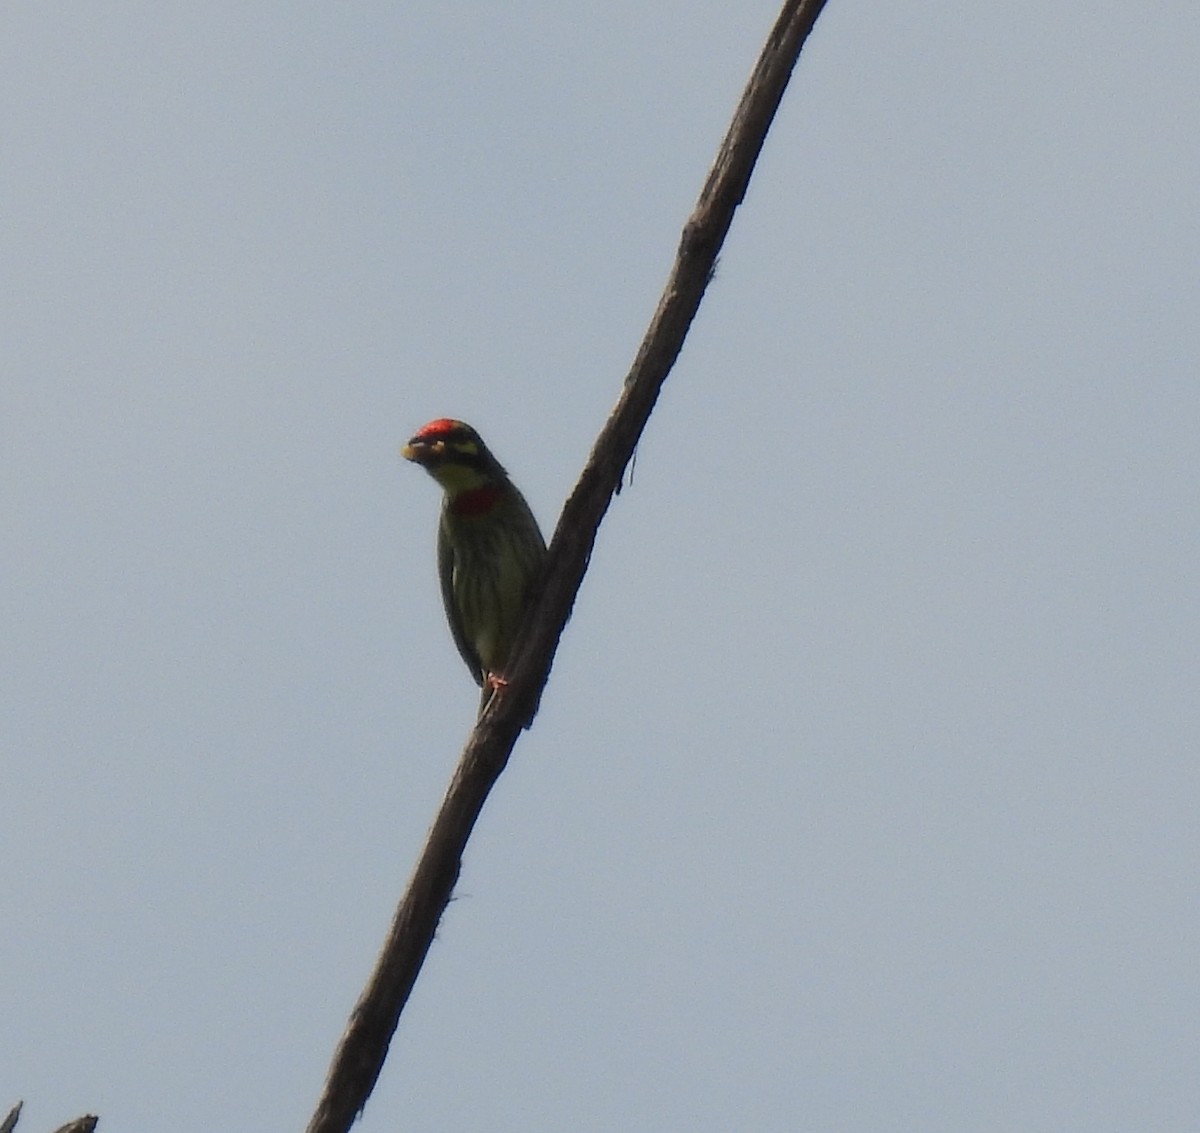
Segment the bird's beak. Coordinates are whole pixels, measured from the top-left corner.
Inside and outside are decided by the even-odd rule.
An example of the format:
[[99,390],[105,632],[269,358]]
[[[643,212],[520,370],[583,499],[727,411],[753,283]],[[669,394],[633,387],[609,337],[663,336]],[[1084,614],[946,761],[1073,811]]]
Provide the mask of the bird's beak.
[[441,440],[430,442],[416,437],[400,449],[402,458],[421,464],[426,464],[443,453],[445,449],[445,442]]

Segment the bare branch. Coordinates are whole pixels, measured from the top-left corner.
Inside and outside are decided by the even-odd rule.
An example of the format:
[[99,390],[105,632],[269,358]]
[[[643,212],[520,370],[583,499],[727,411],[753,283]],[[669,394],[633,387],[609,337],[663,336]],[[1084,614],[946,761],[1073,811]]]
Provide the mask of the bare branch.
[[[94,1133],[99,1119],[93,1115],[86,1115],[69,1122],[58,1129],[54,1133]],[[24,1103],[19,1101],[9,1112],[0,1124],[0,1133],[14,1133]]]
[[700,304],[720,248],[746,190],[753,168],[802,47],[826,0],[787,0],[762,52],[694,210],[684,228],[674,268],[615,407],[596,442],[578,482],[565,505],[550,546],[540,594],[513,649],[503,694],[492,698],[469,739],[390,930],[377,965],[352,1014],[307,1133],[345,1133],[362,1110],[380,1072],[392,1036],[459,875],[462,853],[488,793],[505,767],[518,734],[533,715],[584,574],[599,527]]

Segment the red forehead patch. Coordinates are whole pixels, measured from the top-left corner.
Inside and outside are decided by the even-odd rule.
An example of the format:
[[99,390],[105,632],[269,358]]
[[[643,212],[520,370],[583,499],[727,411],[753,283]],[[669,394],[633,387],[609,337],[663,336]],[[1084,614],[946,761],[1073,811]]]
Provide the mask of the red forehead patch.
[[457,420],[446,418],[440,418],[427,423],[415,434],[414,438],[430,438],[442,436],[463,428],[463,423]]

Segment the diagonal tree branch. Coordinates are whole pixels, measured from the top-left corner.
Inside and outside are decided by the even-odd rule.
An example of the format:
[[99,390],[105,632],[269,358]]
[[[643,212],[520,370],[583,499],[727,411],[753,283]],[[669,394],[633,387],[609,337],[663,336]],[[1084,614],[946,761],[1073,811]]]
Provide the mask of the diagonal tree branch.
[[463,851],[486,797],[506,764],[519,732],[532,719],[589,560],[599,527],[700,304],[715,263],[801,49],[826,0],[787,0],[768,38],[692,214],[684,228],[674,268],[615,407],[598,438],[578,482],[565,505],[552,539],[540,594],[512,651],[504,695],[494,696],[472,732],[369,981],[353,1011],[307,1133],[345,1133],[363,1108],[382,1068],[392,1036],[459,875]]

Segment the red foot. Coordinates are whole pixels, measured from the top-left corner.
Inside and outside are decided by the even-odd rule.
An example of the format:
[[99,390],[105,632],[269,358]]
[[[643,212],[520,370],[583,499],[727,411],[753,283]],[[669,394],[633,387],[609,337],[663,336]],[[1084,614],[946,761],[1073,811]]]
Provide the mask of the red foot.
[[507,679],[500,675],[495,673],[489,672],[485,679],[485,687],[494,691],[508,687],[508,683]]

